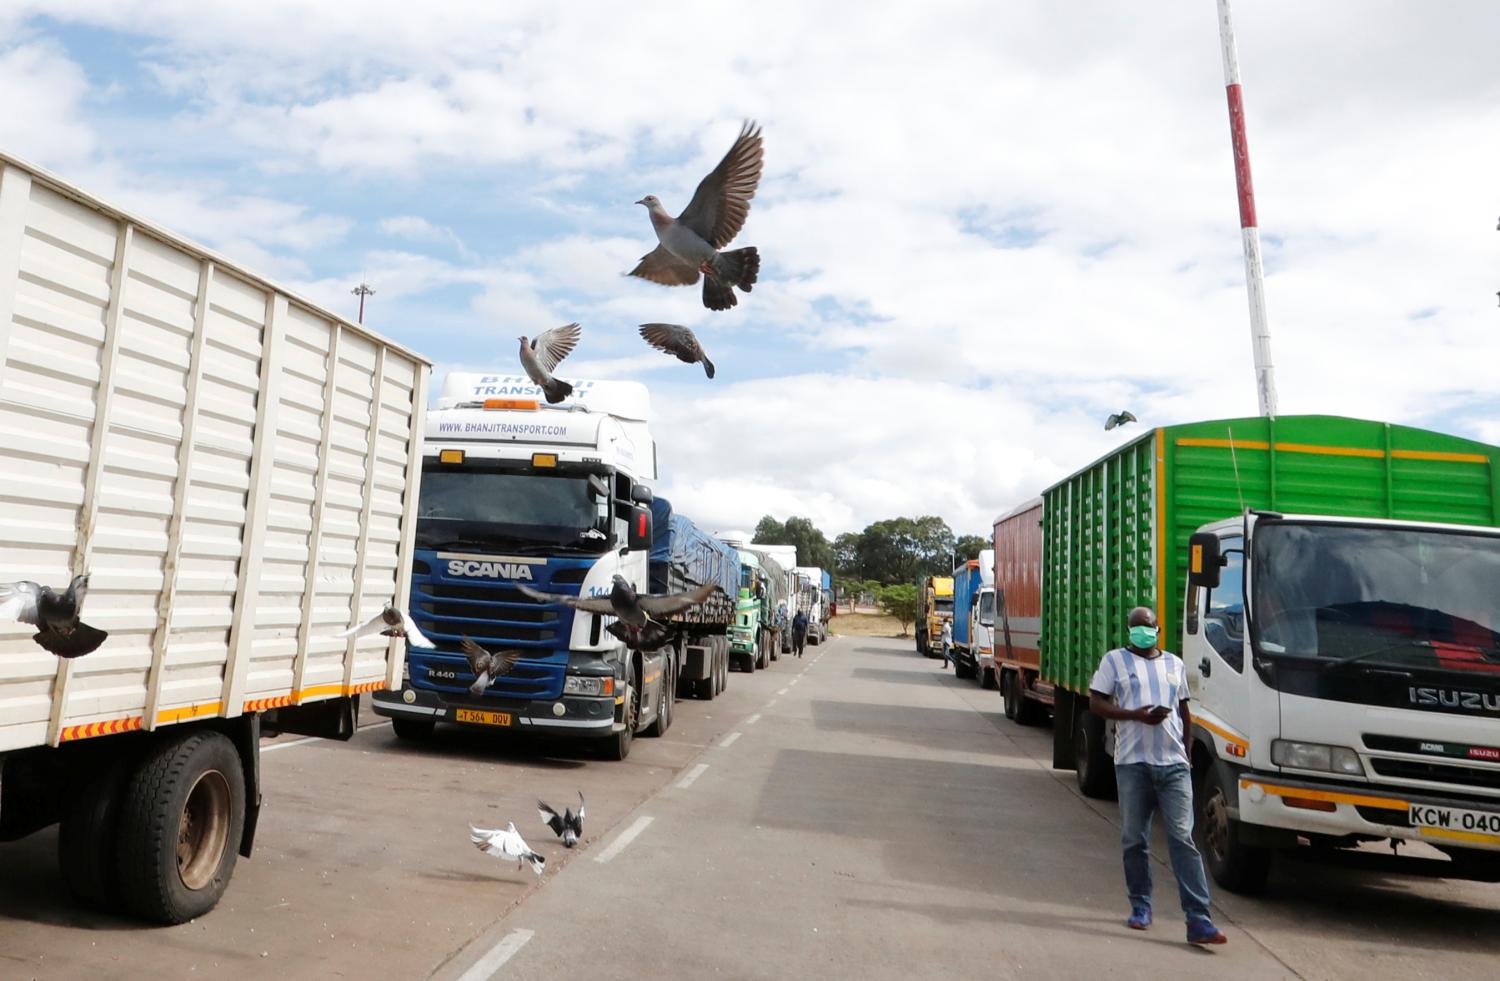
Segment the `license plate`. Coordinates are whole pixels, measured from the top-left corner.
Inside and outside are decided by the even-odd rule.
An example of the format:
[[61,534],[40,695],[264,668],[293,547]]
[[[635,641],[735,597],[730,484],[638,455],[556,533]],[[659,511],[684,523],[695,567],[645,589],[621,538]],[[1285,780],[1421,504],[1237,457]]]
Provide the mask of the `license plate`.
[[456,710],[456,721],[463,723],[471,723],[494,726],[512,726],[512,717],[510,713],[460,708]]
[[1500,812],[1478,811],[1428,805],[1412,804],[1409,808],[1409,819],[1415,827],[1479,836],[1495,844],[1500,844]]

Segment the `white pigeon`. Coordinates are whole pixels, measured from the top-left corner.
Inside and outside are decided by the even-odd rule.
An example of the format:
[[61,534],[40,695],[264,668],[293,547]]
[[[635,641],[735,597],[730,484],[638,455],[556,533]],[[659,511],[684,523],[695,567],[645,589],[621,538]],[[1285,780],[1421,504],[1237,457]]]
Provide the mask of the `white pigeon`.
[[505,829],[483,829],[470,825],[471,841],[483,852],[497,858],[516,858],[518,871],[524,863],[530,863],[537,876],[542,875],[545,865],[545,858],[530,849],[515,827],[514,823],[510,821]]
[[364,623],[354,625],[337,635],[341,637],[357,636],[362,637],[378,633],[390,637],[403,637],[410,646],[430,649],[435,648],[435,644],[422,634],[413,620],[405,611],[388,602],[382,611]]
[[525,335],[520,336],[519,358],[526,375],[536,384],[542,388],[549,404],[559,403],[572,393],[573,387],[569,383],[553,377],[552,373],[564,358],[574,350],[581,336],[581,327],[577,322],[550,329],[529,340]]

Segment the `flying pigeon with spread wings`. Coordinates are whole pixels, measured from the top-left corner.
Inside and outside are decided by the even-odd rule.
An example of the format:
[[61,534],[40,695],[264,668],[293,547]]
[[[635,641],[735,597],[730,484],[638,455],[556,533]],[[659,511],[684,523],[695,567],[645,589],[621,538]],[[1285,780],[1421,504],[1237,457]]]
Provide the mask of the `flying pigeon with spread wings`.
[[86,655],[97,649],[109,634],[80,621],[80,616],[88,587],[89,575],[83,574],[74,577],[67,588],[60,593],[49,587],[27,580],[0,584],[0,617],[38,627],[32,639],[44,649],[59,657],[70,659]]
[[562,401],[574,390],[570,384],[554,377],[552,373],[558,366],[575,348],[581,336],[581,327],[577,322],[550,329],[529,340],[525,335],[520,336],[519,358],[524,371],[532,381],[543,389],[547,402],[553,405]]
[[655,195],[648,195],[635,203],[646,206],[660,245],[642,258],[630,274],[665,286],[695,285],[703,274],[703,303],[709,310],[725,310],[737,305],[734,287],[749,293],[757,280],[761,259],[755,246],[721,252],[742,230],[763,169],[763,148],[760,128],[752,122],[746,122],[734,144],[716,168],[702,180],[688,206],[674,219]]
[[378,633],[385,636],[403,638],[411,646],[430,649],[436,646],[418,628],[410,616],[392,603],[387,602],[382,611],[363,623],[354,625],[338,634],[339,637],[363,637]]
[[514,649],[497,651],[490,651],[481,646],[467,636],[461,636],[460,647],[466,657],[475,676],[475,680],[469,689],[472,695],[481,695],[494,679],[509,674],[524,655],[523,651]]
[[702,363],[707,377],[711,380],[715,375],[715,366],[706,354],[693,331],[685,326],[660,323],[640,325],[639,332],[649,345],[660,351],[674,356],[684,363]]
[[517,588],[524,594],[537,601],[559,603],[581,611],[614,616],[632,627],[643,627],[655,618],[669,616],[705,602],[717,587],[710,583],[689,592],[663,595],[638,594],[625,578],[616,573],[609,596],[595,597],[583,597],[542,592],[518,583]]
[[1127,410],[1122,410],[1121,412],[1109,415],[1104,427],[1107,432],[1124,424],[1138,421],[1136,417]]
[[576,814],[567,808],[560,816],[556,811],[543,801],[538,800],[538,809],[542,820],[555,834],[561,838],[566,848],[573,848],[582,836],[585,811],[583,794],[579,792],[580,806]]
[[505,829],[482,829],[471,825],[471,842],[482,851],[497,858],[513,858],[517,860],[517,870],[525,863],[529,863],[538,876],[542,875],[545,867],[545,858],[530,849],[515,827],[514,823],[510,821]]

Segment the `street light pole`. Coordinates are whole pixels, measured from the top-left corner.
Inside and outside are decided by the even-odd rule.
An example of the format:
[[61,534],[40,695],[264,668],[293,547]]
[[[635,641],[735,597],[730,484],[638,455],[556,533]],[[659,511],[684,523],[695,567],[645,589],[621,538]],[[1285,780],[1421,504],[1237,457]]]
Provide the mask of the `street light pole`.
[[365,297],[374,295],[376,291],[365,283],[362,282],[350,292],[359,297],[358,318],[357,322],[362,325],[365,302]]
[[1263,266],[1251,175],[1236,43],[1228,0],[1218,0],[1219,23],[1229,112],[1249,301],[1253,354],[1260,414],[1268,418],[1277,415],[1277,399],[1265,305]]

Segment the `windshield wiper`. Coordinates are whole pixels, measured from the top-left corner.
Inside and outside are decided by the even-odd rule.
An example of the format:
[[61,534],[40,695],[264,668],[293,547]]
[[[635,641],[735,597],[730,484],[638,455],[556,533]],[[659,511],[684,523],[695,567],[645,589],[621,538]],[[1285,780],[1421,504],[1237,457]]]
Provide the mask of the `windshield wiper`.
[[[1323,671],[1365,660],[1394,649],[1409,647],[1438,651],[1440,644],[1427,640],[1405,640],[1384,645],[1346,657],[1324,663],[1319,666],[1319,670]],[[1487,662],[1496,663],[1496,650],[1492,648],[1484,648],[1476,645],[1458,644],[1447,645],[1458,649],[1475,651]]]
[[462,538],[446,539],[441,541],[421,543],[421,547],[436,549],[453,548],[478,548],[492,550],[501,550],[526,554],[533,554],[539,550],[547,550],[557,547],[549,543],[524,542],[520,540],[498,537],[493,539]]

